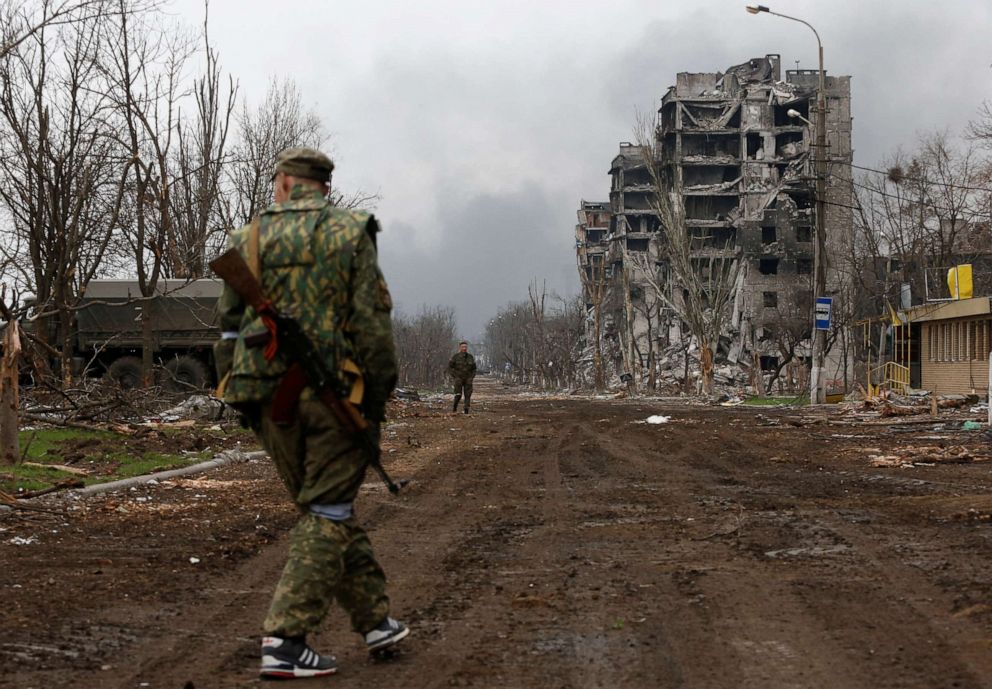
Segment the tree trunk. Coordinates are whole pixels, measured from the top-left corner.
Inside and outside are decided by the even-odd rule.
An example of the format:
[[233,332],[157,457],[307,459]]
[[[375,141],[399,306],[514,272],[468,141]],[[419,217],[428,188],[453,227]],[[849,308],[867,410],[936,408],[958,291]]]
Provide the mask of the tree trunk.
[[637,380],[640,368],[635,360],[636,355],[634,321],[634,311],[630,293],[630,282],[628,272],[628,266],[625,262],[624,267],[622,285],[624,293],[624,302],[625,328],[627,339],[624,350],[626,368],[631,377],[628,383],[628,389],[631,394],[635,394],[637,390]]
[[700,365],[702,377],[703,393],[711,397],[714,393],[714,382],[713,378],[714,368],[713,352],[710,345],[707,344],[701,348],[700,357]]
[[8,322],[4,337],[4,352],[0,362],[0,451],[2,451],[2,464],[13,465],[19,461],[20,455],[18,434],[19,428],[18,360],[21,347],[18,322],[12,319]]
[[601,333],[602,311],[601,299],[599,299],[595,305],[594,316],[594,337],[595,343],[593,352],[593,356],[595,377],[595,388],[597,392],[602,392],[605,388],[605,378],[603,366],[601,343]]
[[142,302],[141,310],[142,340],[142,387],[151,387],[154,381],[153,358],[155,345],[152,318],[152,300],[146,300]]

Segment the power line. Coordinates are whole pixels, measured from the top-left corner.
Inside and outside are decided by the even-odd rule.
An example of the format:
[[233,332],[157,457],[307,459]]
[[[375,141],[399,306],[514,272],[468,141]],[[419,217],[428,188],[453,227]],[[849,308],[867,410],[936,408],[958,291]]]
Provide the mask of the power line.
[[[958,189],[983,192],[987,193],[992,192],[992,188],[986,187],[978,187],[942,182],[937,182],[923,178],[904,176],[899,180],[918,182]],[[890,175],[890,171],[881,170],[851,163],[850,166],[857,169],[883,175],[887,177]]]
[[860,183],[856,181],[852,178],[848,179],[837,173],[831,172],[830,175],[844,182],[865,190],[871,193],[903,202],[918,203],[934,210],[952,214],[965,215],[967,210],[962,208],[954,209],[945,207],[930,203],[925,203],[922,201],[916,201],[894,194],[889,193]]

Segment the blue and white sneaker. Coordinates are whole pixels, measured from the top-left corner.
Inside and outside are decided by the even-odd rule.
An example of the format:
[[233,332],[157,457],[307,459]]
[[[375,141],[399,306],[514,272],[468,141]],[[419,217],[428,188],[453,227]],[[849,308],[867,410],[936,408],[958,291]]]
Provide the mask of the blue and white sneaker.
[[376,628],[365,634],[365,639],[367,647],[370,652],[378,651],[389,647],[395,644],[407,636],[410,630],[405,624],[387,616]]
[[320,655],[308,646],[305,641],[275,637],[263,637],[262,642],[262,657],[260,675],[263,679],[289,679],[319,677],[334,674],[337,670],[336,657],[328,655]]

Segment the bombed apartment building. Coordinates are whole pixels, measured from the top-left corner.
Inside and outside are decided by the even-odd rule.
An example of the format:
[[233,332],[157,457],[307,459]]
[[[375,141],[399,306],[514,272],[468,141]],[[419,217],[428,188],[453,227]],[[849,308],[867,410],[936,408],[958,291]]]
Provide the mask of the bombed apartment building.
[[[575,240],[577,264],[587,316],[585,322],[585,340],[592,345],[588,349],[588,362],[594,365],[596,370],[602,371],[602,347],[595,347],[594,343],[602,344],[603,340],[615,337],[615,322],[608,315],[605,302],[608,292],[612,290],[612,269],[607,267],[608,240],[611,214],[609,202],[589,202],[582,200],[577,215],[578,222],[575,227]],[[601,379],[596,382],[601,386]]]
[[[662,96],[652,147],[623,143],[611,166],[610,223],[602,249],[610,286],[604,302],[629,355],[624,366],[636,374],[654,370],[655,358],[665,368],[664,352],[687,347],[686,336],[676,309],[665,308],[664,303],[678,303],[682,289],[665,269],[663,245],[667,231],[688,232],[692,254],[702,265],[712,256],[736,256],[741,263],[733,303],[716,356],[719,374],[738,382],[753,381],[754,367],[776,372],[792,351],[797,363],[809,355],[808,330],[811,324],[815,226],[815,146],[817,70],[789,70],[782,81],[779,55],[767,55],[717,73],[678,73],[675,84]],[[852,208],[850,78],[826,76],[826,152],[828,164],[825,207],[828,293],[840,293],[842,244],[850,234]],[[678,228],[662,228],[652,199],[659,193],[680,199],[684,217]],[[654,286],[665,292],[665,299],[652,298]]]

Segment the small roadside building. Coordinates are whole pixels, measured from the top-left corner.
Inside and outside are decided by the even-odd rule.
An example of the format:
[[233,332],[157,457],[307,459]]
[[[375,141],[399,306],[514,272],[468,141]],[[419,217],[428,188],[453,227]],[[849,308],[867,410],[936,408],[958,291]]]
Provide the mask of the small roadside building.
[[989,358],[992,333],[992,310],[989,297],[974,298],[925,304],[908,310],[904,314],[909,323],[920,326],[920,387],[935,394],[987,394],[989,387]]

